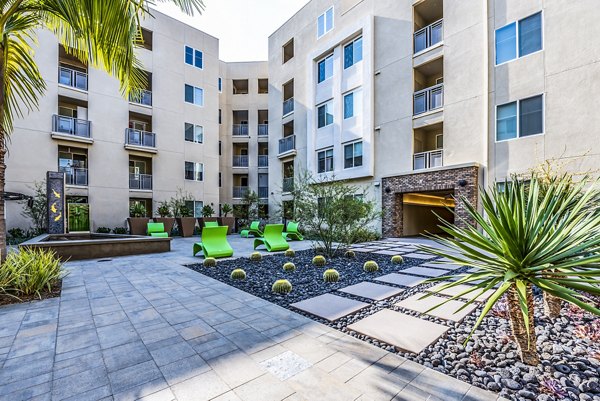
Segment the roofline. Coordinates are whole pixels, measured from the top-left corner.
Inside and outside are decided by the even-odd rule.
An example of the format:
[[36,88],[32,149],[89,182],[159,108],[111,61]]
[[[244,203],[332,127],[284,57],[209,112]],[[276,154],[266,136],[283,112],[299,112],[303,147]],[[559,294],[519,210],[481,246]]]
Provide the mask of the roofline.
[[270,38],[280,30],[284,27],[283,26],[287,24],[308,6],[313,0],[309,0],[305,5],[300,8],[300,9],[284,22],[274,31],[267,37]]

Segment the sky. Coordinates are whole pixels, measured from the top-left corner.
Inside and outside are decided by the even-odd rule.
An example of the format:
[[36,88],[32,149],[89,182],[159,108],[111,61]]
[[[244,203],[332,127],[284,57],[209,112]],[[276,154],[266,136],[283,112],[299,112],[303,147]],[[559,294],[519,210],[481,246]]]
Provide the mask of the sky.
[[220,39],[220,59],[227,62],[244,61],[259,61],[268,59],[268,37],[310,0],[204,0],[205,9],[202,15],[189,16],[179,11],[177,7],[171,4],[158,4],[157,9],[162,12]]

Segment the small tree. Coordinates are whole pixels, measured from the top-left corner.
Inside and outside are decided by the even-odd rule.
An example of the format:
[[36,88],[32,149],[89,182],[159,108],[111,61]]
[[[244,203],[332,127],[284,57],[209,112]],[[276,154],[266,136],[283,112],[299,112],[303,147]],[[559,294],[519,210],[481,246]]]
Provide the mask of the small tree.
[[172,217],[172,214],[171,207],[168,201],[161,201],[157,209],[158,214],[161,218]]
[[231,206],[228,204],[226,203],[222,205],[221,210],[223,214],[223,217],[228,217],[228,214],[232,212],[233,210]]
[[376,206],[374,201],[367,200],[367,194],[357,186],[343,180],[337,180],[333,177],[318,179],[313,178],[309,173],[303,173],[295,181],[293,192],[294,204],[293,215],[295,220],[299,222],[304,229],[315,236],[313,247],[323,249],[327,256],[333,257],[353,243],[359,232],[371,224],[380,216],[380,212],[376,211]]
[[215,213],[215,211],[211,205],[204,205],[202,209],[202,215],[204,218],[208,218],[213,216]]
[[23,201],[20,203],[24,206],[21,215],[31,220],[36,236],[47,232],[47,214],[48,212],[47,205],[46,182],[36,182],[33,185],[33,192],[34,190],[33,201],[30,208],[27,201]]
[[186,203],[193,200],[192,194],[185,192],[182,188],[178,188],[175,196],[170,199],[169,203],[171,211],[174,217],[178,218],[183,217],[191,217],[192,213]]

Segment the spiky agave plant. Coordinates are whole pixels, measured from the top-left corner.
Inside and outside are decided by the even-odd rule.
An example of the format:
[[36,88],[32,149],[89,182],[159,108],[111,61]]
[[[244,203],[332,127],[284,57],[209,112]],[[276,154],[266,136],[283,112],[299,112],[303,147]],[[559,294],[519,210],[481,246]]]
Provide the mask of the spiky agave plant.
[[[534,174],[529,181],[515,176],[511,182],[506,182],[503,191],[495,187],[481,193],[482,213],[466,199],[462,199],[468,216],[478,225],[464,224],[460,227],[442,220],[441,228],[449,237],[432,236],[441,247],[421,246],[420,248],[460,264],[472,266],[476,269],[472,273],[459,275],[458,280],[440,286],[435,293],[463,284],[473,284],[469,288],[430,310],[435,309],[449,301],[467,296],[471,298],[461,309],[473,303],[477,297],[489,290],[494,291],[484,306],[473,328],[474,332],[501,297],[506,296],[512,333],[524,363],[535,365],[539,361],[535,346],[533,285],[545,292],[600,316],[600,310],[593,305],[585,294],[600,294],[600,214],[598,209],[600,196],[596,182],[590,183],[585,180],[576,184],[559,179],[545,185],[542,194],[539,179]],[[437,282],[451,277],[447,276],[428,280]]]

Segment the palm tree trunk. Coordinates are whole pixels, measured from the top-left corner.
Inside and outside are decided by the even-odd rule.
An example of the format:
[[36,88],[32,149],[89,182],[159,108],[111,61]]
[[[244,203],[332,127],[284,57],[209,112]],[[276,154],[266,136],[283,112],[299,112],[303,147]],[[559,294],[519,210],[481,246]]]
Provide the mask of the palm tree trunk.
[[7,134],[5,130],[5,93],[4,76],[5,72],[4,53],[4,48],[3,44],[0,48],[0,262],[4,261],[7,255],[6,232],[5,207],[4,192],[5,194],[5,173],[6,169],[5,158],[7,150],[6,146],[7,138]]
[[555,319],[559,317],[561,312],[562,304],[562,299],[553,295],[544,292],[543,296],[544,306],[544,315],[551,319]]
[[525,324],[525,320],[520,306],[519,299],[516,289],[512,287],[507,291],[507,298],[510,322],[512,333],[520,354],[521,361],[526,364],[534,366],[538,365],[539,360],[536,348],[536,338],[534,322],[534,301],[532,287],[528,284],[526,294],[528,309],[529,331]]

